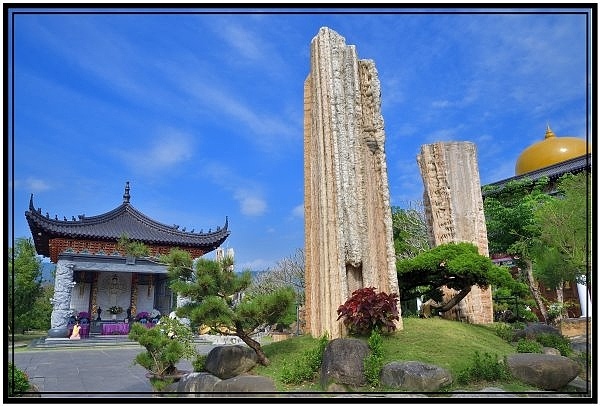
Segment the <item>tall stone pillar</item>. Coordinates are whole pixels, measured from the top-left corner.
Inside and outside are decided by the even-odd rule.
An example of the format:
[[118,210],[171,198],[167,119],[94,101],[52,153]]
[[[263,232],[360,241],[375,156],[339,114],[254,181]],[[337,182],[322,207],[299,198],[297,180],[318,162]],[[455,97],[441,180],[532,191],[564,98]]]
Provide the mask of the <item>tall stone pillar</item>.
[[73,285],[73,269],[74,265],[71,261],[67,261],[63,259],[58,259],[56,267],[55,276],[54,295],[52,299],[53,308],[51,315],[51,327],[48,333],[48,338],[55,338],[59,337],[64,338],[68,336],[68,320],[71,315],[71,300]]
[[[424,204],[430,244],[436,246],[450,242],[470,242],[476,245],[480,254],[488,256],[488,244],[475,144],[468,142],[438,142],[438,143],[423,145],[417,159],[424,184]],[[493,308],[491,288],[482,289],[474,285],[470,293],[443,317],[467,321],[476,324],[493,323]],[[445,289],[445,301],[454,296],[455,290]]]
[[[305,254],[306,322],[307,331],[316,338],[327,332],[332,339],[343,336],[345,331],[342,321],[337,321],[337,310],[351,295],[354,290],[364,287],[376,287],[378,292],[398,293],[386,159],[384,148],[385,136],[383,119],[381,113],[380,85],[374,63],[370,60],[359,60],[354,45],[346,46],[344,37],[324,26],[311,43],[310,72],[305,82],[304,91]],[[397,324],[398,329],[402,328],[401,319]]]

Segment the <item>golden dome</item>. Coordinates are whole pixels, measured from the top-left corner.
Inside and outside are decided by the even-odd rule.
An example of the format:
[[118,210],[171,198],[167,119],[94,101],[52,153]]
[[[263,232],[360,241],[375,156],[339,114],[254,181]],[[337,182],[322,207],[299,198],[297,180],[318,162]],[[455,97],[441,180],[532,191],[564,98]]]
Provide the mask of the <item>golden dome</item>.
[[[557,137],[552,131],[549,126],[547,126],[544,140],[531,145],[524,150],[518,158],[515,167],[515,175],[520,175],[574,158],[588,154],[588,145],[584,139],[573,137]],[[591,152],[591,146],[589,146],[589,152]]]

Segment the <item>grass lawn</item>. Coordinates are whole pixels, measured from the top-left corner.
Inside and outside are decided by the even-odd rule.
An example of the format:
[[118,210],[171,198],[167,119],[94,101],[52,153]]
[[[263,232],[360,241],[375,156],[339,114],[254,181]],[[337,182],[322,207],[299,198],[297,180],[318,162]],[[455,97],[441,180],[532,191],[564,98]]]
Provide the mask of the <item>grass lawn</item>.
[[33,330],[34,331],[29,331],[24,334],[9,334],[8,339],[9,343],[29,343],[34,340],[43,337],[47,336],[47,331],[43,331]]
[[[437,318],[423,319],[407,317],[403,319],[404,329],[383,337],[384,363],[395,361],[419,361],[436,365],[446,369],[454,376],[471,364],[475,353],[495,355],[501,360],[506,355],[516,353],[515,347],[495,334],[491,327],[464,323]],[[253,369],[253,373],[274,379],[278,391],[321,391],[317,376],[313,381],[298,385],[287,385],[282,382],[283,369],[294,365],[294,360],[300,357],[309,349],[317,345],[317,339],[306,335],[264,345],[263,348],[271,363],[268,367],[258,366]],[[501,383],[482,382],[467,386],[459,386],[455,383],[447,389],[452,390],[475,390],[488,386],[498,386],[510,391],[524,391],[533,389],[517,382]]]

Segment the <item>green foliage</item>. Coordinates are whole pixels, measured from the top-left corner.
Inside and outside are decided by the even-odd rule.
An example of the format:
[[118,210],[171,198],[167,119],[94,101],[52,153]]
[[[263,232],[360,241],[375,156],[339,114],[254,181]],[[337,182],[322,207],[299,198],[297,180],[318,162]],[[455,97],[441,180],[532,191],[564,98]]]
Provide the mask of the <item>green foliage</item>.
[[171,374],[176,372],[176,365],[182,358],[191,359],[197,355],[193,339],[193,335],[189,327],[188,327],[176,319],[172,319],[164,315],[160,320],[158,324],[151,328],[148,328],[137,322],[132,324],[128,337],[132,340],[137,342],[147,350],[138,354],[134,360],[134,364],[138,364],[145,368],[151,373],[159,377]]
[[137,257],[144,257],[150,255],[150,250],[148,246],[141,242],[131,240],[126,233],[122,234],[117,242],[117,248],[124,251],[126,255]]
[[290,322],[290,313],[294,314],[295,293],[291,287],[284,287],[265,294],[243,294],[252,281],[250,271],[239,273],[233,272],[233,260],[227,256],[219,261],[200,258],[193,263],[188,252],[174,248],[168,255],[161,257],[161,261],[168,264],[171,289],[176,293],[191,300],[186,304],[176,310],[178,316],[187,316],[194,325],[203,325],[209,327],[212,333],[236,335],[256,352],[260,363],[267,364],[268,360],[262,351],[260,343],[251,337],[261,326]]
[[8,272],[8,285],[7,290],[9,307],[7,306],[8,315],[7,320],[9,332],[24,332],[38,324],[37,320],[40,310],[36,305],[36,301],[42,295],[41,278],[42,280],[41,261],[37,256],[32,239],[20,238],[15,241],[15,247],[9,249]]
[[459,243],[449,243],[440,245],[413,258],[397,261],[397,267],[399,286],[403,299],[424,296],[424,300],[432,298],[436,301],[441,301],[442,294],[440,289],[444,286],[460,291],[466,289],[470,290],[471,286],[476,285],[484,289],[491,284],[503,286],[508,285],[517,290],[519,285],[515,282],[506,268],[497,266],[486,256],[479,254],[476,246],[470,243],[461,242]]
[[380,377],[384,362],[383,339],[377,330],[373,330],[369,338],[368,343],[371,353],[364,359],[364,374],[369,385],[374,388],[378,387],[380,383]]
[[409,209],[402,209],[398,207],[392,207],[392,220],[393,238],[395,251],[397,259],[406,258],[411,258],[429,249],[429,245],[427,233],[427,229],[423,210]]
[[591,237],[591,213],[590,188],[591,175],[584,172],[576,175],[567,174],[560,178],[557,188],[559,192],[559,196],[553,196],[536,208],[535,217],[540,226],[538,253],[535,257],[537,265],[537,272],[536,277],[544,282],[546,286],[552,287],[557,286],[564,281],[578,280],[585,284],[584,276],[588,268],[591,249],[589,242]]
[[555,348],[555,349],[559,350],[562,356],[569,356],[573,351],[570,344],[570,340],[566,337],[561,335],[549,333],[541,333],[536,337],[536,341],[545,347]]
[[281,372],[281,382],[288,384],[300,384],[303,382],[313,380],[321,365],[324,351],[329,341],[327,334],[324,334],[313,347],[306,350],[300,356],[293,359],[291,365],[284,365]]
[[516,351],[519,353],[543,353],[542,346],[538,341],[527,339],[520,339],[517,343],[516,347]]
[[393,332],[396,328],[394,321],[399,320],[399,315],[397,307],[398,297],[396,293],[388,294],[384,292],[375,293],[375,288],[371,287],[355,290],[349,299],[337,308],[338,319],[343,318],[344,325],[349,328],[350,334],[359,335],[365,335],[369,334],[374,330],[389,332]]
[[18,396],[22,396],[22,394],[30,389],[30,385],[27,374],[9,362],[7,371],[8,377],[8,397]]
[[207,356],[208,355],[202,354],[198,354],[194,360],[192,361],[193,371],[196,372],[201,372],[205,371],[205,367]]
[[504,340],[508,342],[512,342],[515,334],[515,332],[513,328],[510,324],[504,323],[498,322],[500,323],[493,323],[492,327],[497,335]]
[[504,381],[509,380],[511,375],[505,362],[499,362],[497,355],[486,353],[481,354],[476,350],[469,366],[459,372],[457,376],[457,382],[461,384],[467,384],[475,382],[485,382]]

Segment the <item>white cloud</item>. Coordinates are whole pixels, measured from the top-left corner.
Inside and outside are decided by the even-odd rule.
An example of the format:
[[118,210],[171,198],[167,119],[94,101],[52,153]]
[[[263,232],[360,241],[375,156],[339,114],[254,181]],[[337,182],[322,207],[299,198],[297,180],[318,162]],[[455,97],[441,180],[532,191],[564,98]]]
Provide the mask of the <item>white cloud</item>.
[[194,144],[191,136],[174,129],[166,129],[161,131],[159,135],[154,138],[148,146],[140,146],[136,153],[118,151],[118,153],[124,161],[135,169],[141,172],[150,172],[158,170],[164,170],[177,165],[182,162],[189,160],[193,156],[194,148]]
[[236,265],[236,270],[239,271],[250,270],[257,271],[264,270],[274,265],[275,262],[259,258],[248,261]]
[[36,193],[51,189],[51,185],[44,180],[37,178],[29,177],[24,180],[15,180],[14,186],[15,188],[24,189],[32,193]]
[[267,208],[267,204],[264,199],[257,195],[252,195],[250,191],[244,190],[239,190],[235,192],[234,197],[240,204],[240,209],[243,214],[249,216],[260,216],[265,213]]
[[304,205],[303,203],[298,205],[292,209],[292,217],[303,218],[304,216]]

